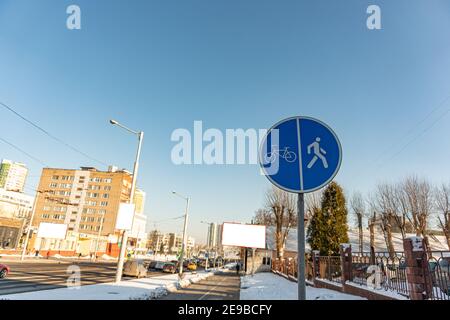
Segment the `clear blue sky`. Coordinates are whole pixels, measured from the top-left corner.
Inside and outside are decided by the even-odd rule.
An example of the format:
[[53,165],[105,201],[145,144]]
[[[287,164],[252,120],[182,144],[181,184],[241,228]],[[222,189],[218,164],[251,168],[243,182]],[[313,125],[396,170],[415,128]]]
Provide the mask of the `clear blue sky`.
[[[437,182],[450,180],[450,151],[449,100],[438,108],[439,104],[450,95],[450,4],[447,0],[417,1],[341,1],[191,0],[187,1],[43,0],[38,1],[0,0],[0,99],[56,135],[102,161],[131,169],[135,147],[134,138],[107,123],[111,117],[146,133],[139,184],[148,194],[146,212],[151,222],[182,215],[184,202],[170,194],[173,189],[192,197],[191,233],[201,241],[206,235],[206,226],[199,221],[250,221],[255,210],[262,205],[264,192],[269,184],[255,166],[174,166],[170,159],[172,131],[177,128],[192,128],[194,120],[203,120],[205,126],[224,130],[228,128],[267,128],[282,118],[295,115],[306,115],[321,119],[333,127],[341,140],[344,151],[342,168],[336,179],[350,193],[356,189],[368,193],[379,181],[390,181],[414,172]],[[82,165],[101,166],[51,140],[4,109],[0,108],[0,135],[53,167],[77,168]],[[0,142],[0,157],[27,163],[32,171],[28,187],[36,186],[42,165]],[[82,9],[82,31],[66,30],[66,6],[77,3]],[[382,31],[369,31],[366,27],[366,9],[369,4],[378,4],[382,11]],[[157,224],[162,230],[181,231],[180,221]]]

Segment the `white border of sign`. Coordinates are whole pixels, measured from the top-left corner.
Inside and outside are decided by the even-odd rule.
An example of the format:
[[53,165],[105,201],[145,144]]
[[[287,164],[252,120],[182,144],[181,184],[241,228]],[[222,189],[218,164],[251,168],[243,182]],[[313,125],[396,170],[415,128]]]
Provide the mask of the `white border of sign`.
[[[259,162],[261,169],[264,173],[266,177],[270,182],[279,188],[286,191],[294,193],[308,193],[316,191],[322,188],[333,180],[337,174],[340,169],[342,161],[343,156],[341,143],[336,134],[327,124],[315,118],[306,116],[294,116],[279,121],[270,128],[266,133],[261,143],[259,151]],[[330,131],[336,140],[338,145],[339,151],[339,161],[336,169],[329,179],[319,186],[309,189],[300,190],[296,190],[290,189],[280,185],[271,178],[270,175],[265,174],[267,172],[263,166],[264,162],[261,152],[263,148],[264,143],[267,143],[267,138],[270,133],[278,126],[283,123],[295,119],[299,121],[303,119],[308,120],[314,121],[322,125]]]

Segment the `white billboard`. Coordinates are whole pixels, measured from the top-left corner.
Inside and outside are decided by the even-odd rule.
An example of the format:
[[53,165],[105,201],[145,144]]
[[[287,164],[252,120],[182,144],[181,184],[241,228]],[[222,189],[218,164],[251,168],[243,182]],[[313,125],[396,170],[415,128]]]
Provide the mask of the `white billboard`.
[[135,205],[133,204],[125,203],[121,203],[120,205],[115,228],[119,230],[131,230],[132,226],[133,217],[135,212]]
[[265,249],[266,245],[266,227],[263,225],[252,225],[229,223],[224,223],[222,231],[222,246],[232,246],[252,248],[258,248]]
[[45,223],[41,222],[39,226],[37,237],[40,238],[61,239],[65,239],[67,230],[67,225],[65,224]]

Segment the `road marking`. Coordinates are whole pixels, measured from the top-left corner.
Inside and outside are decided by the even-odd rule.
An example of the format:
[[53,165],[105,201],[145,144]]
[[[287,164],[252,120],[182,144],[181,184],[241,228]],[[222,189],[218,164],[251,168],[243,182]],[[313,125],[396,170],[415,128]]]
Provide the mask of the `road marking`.
[[216,285],[216,286],[211,289],[197,300],[203,300],[204,297],[208,295],[222,283],[226,281],[225,280],[228,278],[224,277],[225,278]]

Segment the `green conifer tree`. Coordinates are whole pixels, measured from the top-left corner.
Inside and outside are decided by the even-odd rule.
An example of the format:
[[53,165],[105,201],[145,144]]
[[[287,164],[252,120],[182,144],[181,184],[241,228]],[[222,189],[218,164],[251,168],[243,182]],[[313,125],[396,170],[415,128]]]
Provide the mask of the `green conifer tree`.
[[314,213],[308,229],[308,241],[312,250],[319,250],[321,255],[339,255],[339,247],[341,243],[347,243],[348,241],[347,211],[345,197],[342,189],[336,182],[332,182],[325,189],[322,196],[321,209],[316,209]]

